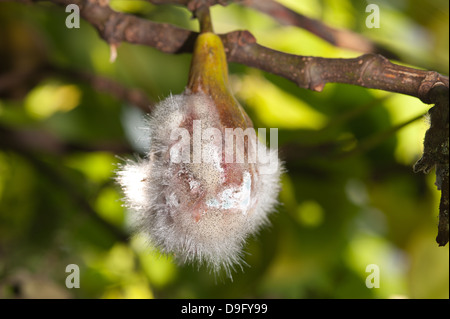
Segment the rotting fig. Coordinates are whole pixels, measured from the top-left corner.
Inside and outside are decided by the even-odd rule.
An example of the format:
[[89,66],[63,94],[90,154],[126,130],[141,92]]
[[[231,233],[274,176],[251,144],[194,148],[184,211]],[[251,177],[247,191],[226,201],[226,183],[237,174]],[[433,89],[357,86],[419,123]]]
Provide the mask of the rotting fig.
[[[132,222],[136,232],[146,236],[151,244],[166,254],[172,254],[180,263],[191,262],[205,263],[215,272],[224,269],[230,278],[235,265],[243,264],[242,252],[246,239],[268,223],[268,214],[274,210],[280,188],[279,182],[282,166],[276,149],[271,146],[270,150],[256,137],[251,120],[232,94],[228,82],[228,70],[223,45],[219,37],[211,32],[200,33],[196,41],[187,87],[184,93],[169,97],[156,105],[148,121],[150,132],[150,149],[145,159],[135,162],[129,161],[122,165],[117,173],[117,179],[125,195],[124,200],[130,211]],[[245,135],[248,143],[243,143]],[[260,159],[265,154],[265,162]]]

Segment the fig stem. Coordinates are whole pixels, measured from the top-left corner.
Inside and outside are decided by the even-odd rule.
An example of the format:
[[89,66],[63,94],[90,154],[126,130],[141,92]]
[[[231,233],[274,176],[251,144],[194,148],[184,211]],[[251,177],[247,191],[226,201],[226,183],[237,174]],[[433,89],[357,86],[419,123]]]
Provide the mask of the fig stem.
[[195,14],[199,21],[200,25],[200,33],[205,33],[209,32],[214,33],[211,18],[210,11],[208,6],[201,6],[196,10]]

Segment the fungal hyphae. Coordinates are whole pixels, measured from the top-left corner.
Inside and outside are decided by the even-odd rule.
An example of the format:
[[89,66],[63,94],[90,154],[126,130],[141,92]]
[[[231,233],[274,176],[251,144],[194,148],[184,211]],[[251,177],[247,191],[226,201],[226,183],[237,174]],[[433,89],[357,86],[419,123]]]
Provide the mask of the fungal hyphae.
[[268,214],[274,211],[279,190],[279,180],[282,169],[276,148],[276,130],[271,131],[271,145],[270,149],[257,137],[251,121],[243,109],[230,93],[225,55],[220,38],[211,33],[203,33],[197,39],[187,88],[184,93],[168,97],[156,105],[147,121],[150,138],[150,149],[143,160],[124,162],[117,173],[117,180],[123,190],[125,204],[128,209],[136,233],[143,235],[163,253],[172,255],[182,263],[205,263],[215,272],[224,269],[229,277],[233,268],[243,263],[242,254],[246,239],[268,223]]

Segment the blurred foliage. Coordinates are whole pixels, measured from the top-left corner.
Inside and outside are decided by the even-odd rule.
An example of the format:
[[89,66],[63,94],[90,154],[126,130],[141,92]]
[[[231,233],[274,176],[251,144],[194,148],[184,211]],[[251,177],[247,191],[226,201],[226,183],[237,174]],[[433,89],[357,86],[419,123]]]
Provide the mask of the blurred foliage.
[[[206,269],[179,265],[145,246],[140,238],[129,238],[126,213],[120,203],[120,191],[113,181],[115,166],[123,159],[134,155],[104,151],[70,149],[61,153],[55,152],[0,149],[0,298],[373,298],[449,298],[449,248],[439,248],[435,242],[439,197],[432,175],[413,174],[411,166],[420,157],[427,121],[417,120],[394,132],[389,129],[426,113],[428,107],[415,98],[345,85],[330,84],[320,93],[300,89],[282,78],[232,63],[230,71],[234,91],[257,127],[278,127],[281,158],[286,158],[287,172],[284,176],[278,211],[271,216],[272,225],[247,243],[245,259],[249,266],[236,272],[232,281],[212,275]],[[110,64],[108,46],[85,21],[79,29],[66,29],[66,12],[61,8],[46,2],[33,5],[0,2],[0,76],[28,71],[43,63],[85,71],[113,79],[128,87],[142,88],[154,101],[184,91],[191,55],[168,55],[151,48],[124,43],[119,47],[117,62]],[[135,138],[143,115],[136,108],[94,89],[86,83],[53,75],[33,81],[29,78],[0,94],[0,126],[19,131],[32,129],[50,133],[67,143],[98,146],[113,142],[132,146],[138,152],[146,138]],[[360,0],[279,0],[286,6],[337,27],[351,29],[377,41],[394,51],[404,63],[448,74],[448,0],[371,1],[381,8],[381,29],[366,29],[365,24],[367,2]],[[336,48],[301,29],[279,25],[269,17],[247,8],[231,5],[211,9],[214,26],[219,33],[240,29],[250,30],[263,45],[290,53],[328,57],[355,57],[360,53]],[[186,9],[170,6],[154,6],[143,0],[110,0],[113,9],[195,30],[197,26]],[[81,275],[81,289],[65,288],[66,264],[79,264]],[[365,288],[366,268],[371,263],[380,267],[380,288]]]

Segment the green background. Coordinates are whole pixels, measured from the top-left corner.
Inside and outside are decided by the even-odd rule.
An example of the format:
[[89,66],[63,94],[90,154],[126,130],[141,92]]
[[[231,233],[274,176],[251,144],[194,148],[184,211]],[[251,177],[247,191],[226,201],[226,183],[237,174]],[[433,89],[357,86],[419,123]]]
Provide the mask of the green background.
[[[397,130],[393,128],[425,113],[429,107],[415,98],[346,85],[328,84],[321,93],[301,89],[285,79],[237,64],[229,65],[233,91],[257,127],[278,127],[280,155],[286,162],[287,173],[283,175],[279,207],[271,216],[271,225],[247,242],[245,259],[248,265],[234,274],[232,281],[223,276],[216,277],[203,267],[181,266],[145,246],[139,238],[131,238],[127,228],[126,210],[121,206],[121,193],[113,179],[117,164],[125,158],[134,158],[140,149],[131,150],[140,139],[131,134],[144,116],[138,109],[82,82],[58,75],[46,76],[17,85],[11,90],[0,92],[0,127],[21,132],[32,145],[35,132],[44,132],[67,144],[91,147],[91,151],[70,148],[58,153],[49,149],[18,150],[0,149],[0,298],[449,298],[449,248],[436,245],[439,193],[434,185],[434,175],[413,174],[412,166],[421,155],[423,137],[428,125],[426,119],[419,119]],[[141,88],[154,102],[182,92],[186,84],[191,55],[166,55],[152,48],[124,43],[120,45],[116,62],[109,63],[109,47],[89,24],[82,20],[80,29],[66,29],[64,8],[43,2],[38,4],[0,3],[0,78],[11,72],[25,71],[44,63],[64,68],[71,68],[110,78],[128,87]],[[380,6],[380,29],[368,29],[365,24],[367,2],[344,0],[283,0],[283,4],[335,27],[350,29],[376,41],[396,53],[404,64],[448,74],[449,18],[448,1],[370,1]],[[262,45],[294,54],[328,57],[356,57],[362,53],[336,48],[302,29],[279,25],[270,16],[236,5],[212,8],[212,20],[217,33],[243,29],[251,31]],[[186,9],[172,6],[154,6],[145,1],[110,0],[114,10],[129,12],[159,22],[167,22],[194,30],[199,28]],[[79,289],[66,289],[67,264],[78,264],[81,276]],[[368,289],[365,284],[369,264],[377,264],[380,271],[380,288]],[[97,151],[103,145],[116,145],[121,151]]]

